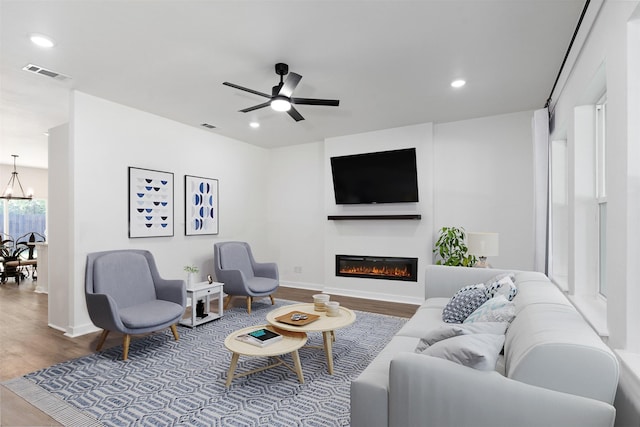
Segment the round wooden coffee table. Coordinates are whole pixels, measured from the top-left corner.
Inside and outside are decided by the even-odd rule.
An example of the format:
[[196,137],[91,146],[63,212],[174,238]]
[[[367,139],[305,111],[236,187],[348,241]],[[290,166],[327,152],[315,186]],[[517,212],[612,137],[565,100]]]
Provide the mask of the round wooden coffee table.
[[[323,335],[323,346],[327,360],[328,370],[329,374],[333,374],[334,367],[333,363],[332,344],[335,339],[334,331],[352,324],[356,319],[356,314],[350,309],[340,306],[339,315],[334,317],[327,316],[325,312],[314,311],[314,303],[300,303],[286,306],[273,310],[267,314],[266,319],[270,324],[282,330],[307,333],[312,332],[321,332]],[[292,325],[280,322],[276,318],[289,313],[297,311],[310,314],[319,315],[318,319],[305,325]]]
[[[305,345],[307,341],[307,335],[303,332],[293,332],[279,329],[269,325],[254,325],[256,326],[247,327],[233,332],[227,336],[224,342],[225,347],[232,352],[232,358],[225,386],[229,387],[233,379],[248,375],[278,366],[283,365],[297,374],[300,383],[304,383],[304,379],[299,356],[298,349]],[[260,329],[261,328],[268,328],[284,336],[283,339],[263,347],[257,346],[235,339],[240,335]],[[254,357],[274,357],[278,362],[267,366],[239,374],[234,375],[240,355]],[[291,353],[294,364],[293,368],[280,358],[282,355]]]

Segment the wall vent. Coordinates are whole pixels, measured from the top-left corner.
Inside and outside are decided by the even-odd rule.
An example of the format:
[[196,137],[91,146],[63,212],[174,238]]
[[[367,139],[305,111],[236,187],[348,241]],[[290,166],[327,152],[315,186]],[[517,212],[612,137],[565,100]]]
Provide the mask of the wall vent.
[[32,73],[43,75],[61,81],[65,81],[70,79],[71,77],[36,65],[29,64],[22,69]]
[[216,127],[216,126],[206,123],[202,123],[201,126],[206,128],[209,129],[215,129]]

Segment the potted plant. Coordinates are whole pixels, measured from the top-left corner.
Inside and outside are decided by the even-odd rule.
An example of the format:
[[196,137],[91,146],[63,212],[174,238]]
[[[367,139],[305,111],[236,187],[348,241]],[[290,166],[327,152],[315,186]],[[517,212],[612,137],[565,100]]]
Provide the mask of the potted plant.
[[185,265],[183,270],[187,272],[187,287],[191,286],[193,282],[193,276],[194,274],[199,272],[199,270],[197,266],[193,265]]
[[466,236],[464,228],[460,227],[442,227],[439,232],[439,237],[432,252],[439,258],[436,263],[437,265],[456,266],[462,266],[471,267],[476,263],[477,259],[475,255],[468,254],[468,249],[465,240]]

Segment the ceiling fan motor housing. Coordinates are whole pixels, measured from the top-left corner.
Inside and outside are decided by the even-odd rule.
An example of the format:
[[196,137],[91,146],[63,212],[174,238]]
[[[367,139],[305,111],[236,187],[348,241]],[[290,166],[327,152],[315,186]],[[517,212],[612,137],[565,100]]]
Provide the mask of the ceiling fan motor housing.
[[287,74],[288,74],[289,70],[288,65],[284,63],[279,63],[275,64],[275,71],[277,75],[283,76]]

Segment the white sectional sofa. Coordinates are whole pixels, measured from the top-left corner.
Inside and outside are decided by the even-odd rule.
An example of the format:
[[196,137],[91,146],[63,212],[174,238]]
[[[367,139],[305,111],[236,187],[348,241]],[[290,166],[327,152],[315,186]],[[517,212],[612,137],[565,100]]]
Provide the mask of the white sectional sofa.
[[442,310],[455,292],[467,285],[484,282],[505,270],[436,266],[428,266],[426,273],[426,299],[409,321],[351,385],[351,423],[352,427],[403,426],[465,427],[502,426],[613,426],[615,417],[614,399],[618,381],[618,362],[612,351],[607,347],[555,285],[543,274],[535,272],[514,272],[518,292],[514,300],[516,316],[506,331],[504,354],[498,361],[495,372],[478,370],[443,359],[416,353],[415,348],[425,333],[443,326]]

